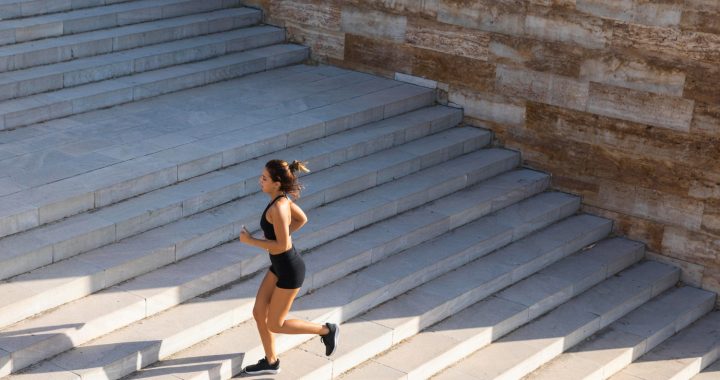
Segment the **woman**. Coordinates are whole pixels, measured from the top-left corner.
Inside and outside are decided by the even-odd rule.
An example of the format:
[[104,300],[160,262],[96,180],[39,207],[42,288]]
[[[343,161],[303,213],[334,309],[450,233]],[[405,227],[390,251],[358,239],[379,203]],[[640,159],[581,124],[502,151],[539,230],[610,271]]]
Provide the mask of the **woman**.
[[280,370],[280,363],[276,353],[273,333],[296,334],[318,334],[326,347],[326,356],[333,354],[338,343],[339,328],[335,323],[318,324],[296,319],[285,320],[294,299],[299,291],[305,277],[305,264],[293,245],[290,234],[303,226],[308,221],[303,211],[286,196],[290,193],[297,200],[301,187],[294,173],[301,169],[304,173],[309,171],[302,163],[296,160],[290,164],[282,160],[271,160],[266,163],[259,181],[260,188],[272,199],[261,216],[260,224],[266,239],[254,239],[243,225],[239,240],[246,244],[266,249],[269,253],[271,264],[263,279],[256,295],[253,313],[266,356],[253,365],[246,366],[243,372],[247,374],[277,374]]

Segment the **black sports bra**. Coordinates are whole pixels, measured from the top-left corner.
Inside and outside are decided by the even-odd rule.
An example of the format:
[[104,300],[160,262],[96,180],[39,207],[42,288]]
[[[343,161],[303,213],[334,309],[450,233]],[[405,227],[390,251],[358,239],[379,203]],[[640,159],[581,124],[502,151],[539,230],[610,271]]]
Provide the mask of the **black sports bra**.
[[261,218],[260,225],[263,231],[265,238],[269,240],[276,240],[276,236],[274,231],[273,224],[267,221],[265,217],[267,211],[272,204],[278,199],[284,196],[286,197],[288,196],[284,194],[277,197],[270,202],[265,209],[262,214]]

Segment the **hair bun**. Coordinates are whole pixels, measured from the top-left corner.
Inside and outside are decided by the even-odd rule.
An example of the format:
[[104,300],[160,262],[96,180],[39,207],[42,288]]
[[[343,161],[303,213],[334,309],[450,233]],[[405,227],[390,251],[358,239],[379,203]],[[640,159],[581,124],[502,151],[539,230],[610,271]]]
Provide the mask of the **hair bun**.
[[309,172],[309,171],[303,163],[297,160],[293,160],[289,167],[292,173],[293,172],[300,171],[305,172]]

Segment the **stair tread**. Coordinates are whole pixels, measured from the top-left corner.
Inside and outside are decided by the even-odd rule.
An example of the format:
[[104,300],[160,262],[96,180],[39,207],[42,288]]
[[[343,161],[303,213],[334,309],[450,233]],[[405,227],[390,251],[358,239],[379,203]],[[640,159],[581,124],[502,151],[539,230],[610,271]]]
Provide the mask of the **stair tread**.
[[715,299],[715,294],[699,289],[687,286],[671,289],[656,297],[614,322],[574,348],[564,353],[526,377],[528,379],[560,379],[564,378],[585,379],[600,376],[607,378],[629,364],[633,360],[654,347],[712,309]]
[[654,380],[671,379],[677,376],[688,377],[695,375],[706,366],[716,360],[720,354],[720,311],[713,311],[706,315],[657,346],[611,377],[612,380],[629,378],[636,379]]

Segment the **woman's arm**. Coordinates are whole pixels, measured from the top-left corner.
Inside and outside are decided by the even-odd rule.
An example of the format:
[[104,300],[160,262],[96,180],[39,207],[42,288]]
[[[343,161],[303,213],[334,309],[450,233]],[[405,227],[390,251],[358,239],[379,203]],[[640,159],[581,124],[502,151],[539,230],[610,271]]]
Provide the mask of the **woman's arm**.
[[301,208],[294,202],[290,201],[291,219],[290,228],[289,226],[290,234],[297,230],[301,228],[307,221],[307,217]]

